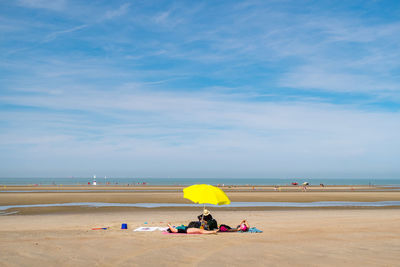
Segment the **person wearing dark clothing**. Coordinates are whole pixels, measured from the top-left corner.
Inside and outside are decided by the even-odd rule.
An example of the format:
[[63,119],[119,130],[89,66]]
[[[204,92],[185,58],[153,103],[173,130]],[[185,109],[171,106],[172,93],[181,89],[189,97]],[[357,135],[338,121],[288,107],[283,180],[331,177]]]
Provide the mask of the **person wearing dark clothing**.
[[207,209],[204,209],[203,213],[201,214],[197,217],[201,225],[203,225],[205,230],[211,230],[218,229],[218,225],[216,220],[215,220]]
[[214,219],[213,218],[209,211],[206,209],[205,208],[202,214],[201,214],[197,217],[199,221],[203,220],[207,222],[210,220]]

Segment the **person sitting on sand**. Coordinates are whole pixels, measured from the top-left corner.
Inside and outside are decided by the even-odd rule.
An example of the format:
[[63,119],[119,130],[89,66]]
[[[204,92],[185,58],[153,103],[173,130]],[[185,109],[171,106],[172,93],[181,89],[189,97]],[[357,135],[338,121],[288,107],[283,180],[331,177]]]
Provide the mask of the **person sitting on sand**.
[[201,214],[197,217],[200,223],[200,226],[203,226],[204,229],[209,230],[213,230],[218,228],[218,224],[216,220],[212,217],[211,213],[206,209],[205,208],[202,214]]
[[199,221],[202,221],[203,220],[207,222],[213,219],[213,218],[210,212],[206,209],[204,209],[202,214],[201,214],[198,216],[197,217]]
[[181,228],[178,229],[173,226],[170,225],[172,224],[168,224],[169,229],[168,230],[169,232],[174,233],[178,233],[195,234],[216,234],[218,230],[212,230],[214,231],[208,230],[206,230],[198,228],[191,228],[187,227],[183,229]]

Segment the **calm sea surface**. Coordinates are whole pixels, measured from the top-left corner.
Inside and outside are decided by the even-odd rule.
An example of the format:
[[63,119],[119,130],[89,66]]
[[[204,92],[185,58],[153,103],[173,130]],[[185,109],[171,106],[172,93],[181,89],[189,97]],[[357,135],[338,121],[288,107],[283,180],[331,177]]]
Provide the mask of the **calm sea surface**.
[[[127,184],[134,185],[146,183],[148,185],[189,185],[202,183],[216,185],[220,184],[231,185],[285,185],[293,182],[297,182],[300,184],[304,182],[308,182],[312,185],[318,185],[322,183],[326,185],[400,185],[400,178],[398,179],[346,179],[341,178],[335,179],[314,178],[310,179],[302,178],[283,179],[265,178],[185,178],[97,178],[96,180],[97,184],[125,185]],[[0,178],[0,185],[32,185],[36,184],[41,185],[83,185],[94,182],[93,178],[87,177],[89,178]]]

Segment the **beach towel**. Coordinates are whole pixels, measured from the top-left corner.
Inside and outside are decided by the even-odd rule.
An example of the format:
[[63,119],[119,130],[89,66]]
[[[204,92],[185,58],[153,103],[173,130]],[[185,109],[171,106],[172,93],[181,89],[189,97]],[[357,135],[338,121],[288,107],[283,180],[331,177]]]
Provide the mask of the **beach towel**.
[[169,228],[167,227],[139,227],[139,228],[132,230],[135,231],[139,231],[146,232],[159,230],[160,231],[165,231]]
[[166,234],[177,235],[192,235],[201,234],[199,233],[193,233],[189,234],[185,233],[174,233],[166,231],[163,231],[162,234]]
[[264,232],[260,230],[255,227],[251,227],[250,229],[249,227],[249,230],[244,232],[242,231],[239,232],[243,233],[260,233]]

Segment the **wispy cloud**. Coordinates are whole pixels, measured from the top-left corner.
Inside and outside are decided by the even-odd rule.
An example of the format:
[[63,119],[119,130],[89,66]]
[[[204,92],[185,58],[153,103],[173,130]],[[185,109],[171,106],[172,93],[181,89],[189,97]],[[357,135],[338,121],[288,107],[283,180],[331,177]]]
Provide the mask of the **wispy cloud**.
[[280,84],[283,86],[303,89],[308,90],[312,89],[317,90],[324,90],[336,92],[363,93],[378,93],[386,91],[399,92],[400,88],[399,84],[394,81],[388,81],[384,79],[377,79],[377,77],[368,75],[368,73],[360,74],[342,71],[334,68],[325,70],[320,67],[322,66],[314,65],[309,66],[296,69],[291,73],[289,73],[285,76],[283,76]]
[[[390,114],[379,112],[361,112],[345,106],[303,103],[256,103],[244,101],[229,95],[182,94],[138,91],[134,92],[123,91],[113,92],[80,91],[75,93],[66,92],[62,95],[47,95],[39,97],[8,97],[2,100],[10,104],[35,107],[40,110],[28,110],[22,117],[20,112],[8,113],[7,118],[22,131],[14,132],[12,137],[3,132],[2,140],[11,140],[2,144],[14,147],[18,145],[28,144],[32,147],[24,149],[28,153],[55,153],[55,149],[63,149],[66,157],[77,153],[83,157],[91,156],[102,162],[101,158],[103,154],[133,158],[141,157],[142,162],[148,162],[155,159],[168,161],[175,169],[177,161],[196,168],[200,165],[209,164],[209,160],[216,160],[222,155],[228,160],[227,164],[238,165],[250,163],[242,157],[263,158],[266,162],[262,163],[272,172],[278,172],[283,166],[281,160],[283,158],[292,163],[292,168],[299,171],[306,169],[325,170],[323,161],[329,160],[339,164],[359,164],[368,162],[368,166],[372,169],[379,165],[371,155],[375,154],[388,159],[399,156],[396,147],[400,145],[396,134],[400,129],[396,123],[400,118],[398,114]],[[255,169],[262,175],[267,173],[259,166]],[[53,110],[51,114],[40,109]],[[74,115],[67,115],[70,111],[74,111]],[[211,164],[210,168],[216,168],[215,164]],[[34,138],[40,135],[44,138]],[[31,130],[26,132],[23,128]],[[96,117],[102,118],[96,121]]]
[[113,10],[108,10],[105,15],[104,18],[105,19],[112,19],[123,15],[127,13],[129,9],[130,5],[130,3],[126,3],[122,5],[117,9]]
[[81,173],[89,165],[94,169],[120,170],[125,175],[131,173],[163,176],[161,171],[168,170],[177,176],[215,175],[220,176],[286,176],[297,172],[306,175],[313,172],[333,175],[337,169],[354,176],[371,173],[400,172],[394,160],[399,157],[397,137],[400,105],[399,71],[400,63],[399,37],[400,25],[391,9],[382,10],[376,2],[367,2],[361,11],[346,2],[335,5],[334,9],[325,2],[311,3],[304,1],[248,1],[241,3],[206,1],[197,4],[167,1],[156,5],[145,1],[132,3],[124,1],[90,3],[67,1],[22,0],[17,3],[0,3],[0,34],[6,36],[0,46],[0,114],[0,162],[11,174],[19,165],[23,154],[26,173],[46,167],[40,162],[49,162],[64,174],[70,175],[61,162],[71,162],[71,169]]
[[24,7],[30,8],[34,8],[47,9],[54,10],[58,11],[64,9],[66,6],[66,0],[17,0],[18,4]]
[[82,25],[78,26],[64,30],[58,31],[53,32],[46,36],[46,38],[42,41],[45,42],[49,42],[54,40],[60,36],[66,34],[73,32],[78,31],[80,30],[88,27],[88,25]]

